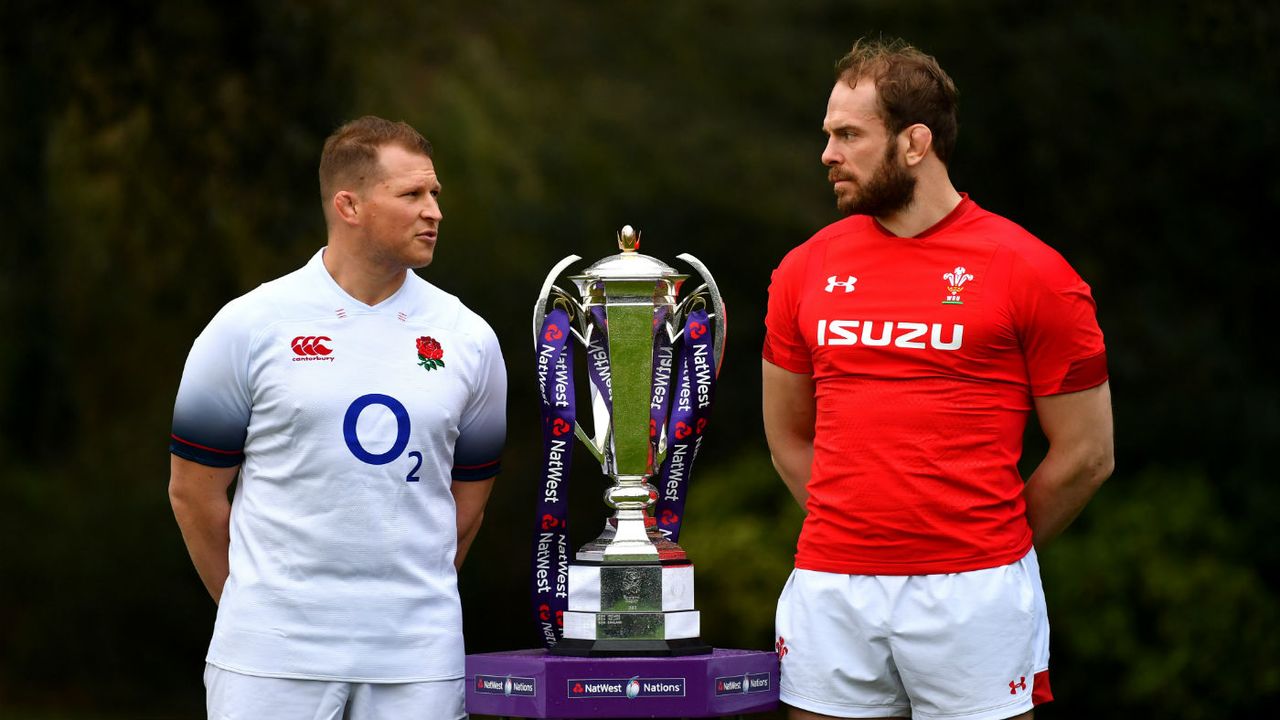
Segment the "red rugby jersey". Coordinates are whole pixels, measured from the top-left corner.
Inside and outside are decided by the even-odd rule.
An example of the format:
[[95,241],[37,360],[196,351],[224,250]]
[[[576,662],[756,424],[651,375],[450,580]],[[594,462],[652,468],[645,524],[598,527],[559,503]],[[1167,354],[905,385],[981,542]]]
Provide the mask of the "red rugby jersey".
[[1032,398],[1093,388],[1107,379],[1105,350],[1089,287],[1059,254],[1012,222],[984,210],[966,196],[955,210],[935,226],[911,239],[894,236],[868,216],[852,216],[828,226],[786,256],[772,275],[763,358],[782,369],[814,376],[817,413],[815,447],[806,518],[799,538],[796,567],[838,573],[906,575],[959,572],[1007,564],[1027,553],[1032,542],[1017,464]]

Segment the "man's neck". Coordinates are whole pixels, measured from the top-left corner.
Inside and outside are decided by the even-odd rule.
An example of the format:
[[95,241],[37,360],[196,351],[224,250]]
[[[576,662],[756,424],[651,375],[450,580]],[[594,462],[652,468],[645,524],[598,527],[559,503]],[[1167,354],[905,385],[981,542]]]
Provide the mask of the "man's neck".
[[346,250],[343,242],[331,237],[322,258],[326,270],[334,280],[348,295],[369,306],[374,306],[392,296],[404,283],[408,274],[406,269],[381,267],[367,261],[357,255]]
[[899,237],[913,237],[931,228],[953,211],[963,199],[952,185],[949,179],[945,175],[940,179],[920,178],[914,198],[908,206],[890,215],[875,218],[885,229]]

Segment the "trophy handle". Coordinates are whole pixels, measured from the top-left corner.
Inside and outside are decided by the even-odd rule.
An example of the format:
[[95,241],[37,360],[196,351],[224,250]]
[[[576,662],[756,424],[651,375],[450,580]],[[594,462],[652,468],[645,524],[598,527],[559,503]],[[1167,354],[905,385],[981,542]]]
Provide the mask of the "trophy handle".
[[[553,291],[558,295],[573,302],[560,288],[554,286],[555,279],[570,265],[580,260],[580,256],[574,255],[569,255],[557,263],[548,274],[543,283],[534,309],[532,329],[535,351],[538,345],[538,335],[542,324],[545,319],[547,303]],[[575,309],[581,310],[580,306],[574,301]]]
[[[539,333],[547,313],[547,306],[554,294],[556,302],[563,301],[577,314],[577,323],[570,319],[570,333],[586,348],[588,341],[580,327],[585,327],[585,312],[581,305],[554,283],[560,274],[568,267],[582,258],[576,255],[569,255],[561,260],[550,270],[543,283],[533,312],[532,333],[536,352],[539,340]],[[580,423],[575,420],[574,426],[575,436],[583,443],[598,462],[604,463],[603,445],[608,441],[607,435],[596,439],[589,437]]]
[[685,253],[676,256],[698,271],[704,282],[704,286],[699,288],[688,297],[692,298],[705,288],[710,297],[713,311],[712,316],[716,319],[714,340],[713,344],[715,360],[716,375],[718,378],[723,358],[723,352],[727,329],[727,317],[723,300],[713,276],[703,263],[691,254]]

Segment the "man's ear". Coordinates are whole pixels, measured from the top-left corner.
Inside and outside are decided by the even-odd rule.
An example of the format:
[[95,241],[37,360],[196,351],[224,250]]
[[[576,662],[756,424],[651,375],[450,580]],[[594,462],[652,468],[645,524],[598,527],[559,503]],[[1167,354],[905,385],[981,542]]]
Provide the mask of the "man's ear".
[[900,142],[903,146],[906,166],[914,166],[923,161],[932,146],[932,131],[924,124],[914,124],[903,131],[900,135]]
[[332,199],[332,207],[337,217],[344,222],[351,225],[356,225],[360,223],[362,209],[359,196],[350,191],[343,190],[336,192]]

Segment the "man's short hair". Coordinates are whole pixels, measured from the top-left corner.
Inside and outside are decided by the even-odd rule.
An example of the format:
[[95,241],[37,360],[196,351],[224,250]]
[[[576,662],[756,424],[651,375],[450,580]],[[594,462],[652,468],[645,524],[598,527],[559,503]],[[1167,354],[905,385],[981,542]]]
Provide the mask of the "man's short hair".
[[380,178],[378,155],[381,146],[396,145],[410,152],[433,158],[433,147],[419,132],[405,122],[393,122],[369,114],[351,121],[338,128],[325,140],[319,166],[319,178],[322,200],[325,206],[337,191],[346,187],[361,187]]
[[958,91],[953,81],[941,68],[935,58],[899,39],[875,39],[861,38],[854,43],[850,51],[835,64],[836,81],[845,81],[851,88],[864,78],[874,80],[883,121],[891,134],[895,135],[911,125],[919,123],[928,127],[933,135],[933,149],[944,165],[948,163],[958,135],[957,111],[958,105]]

